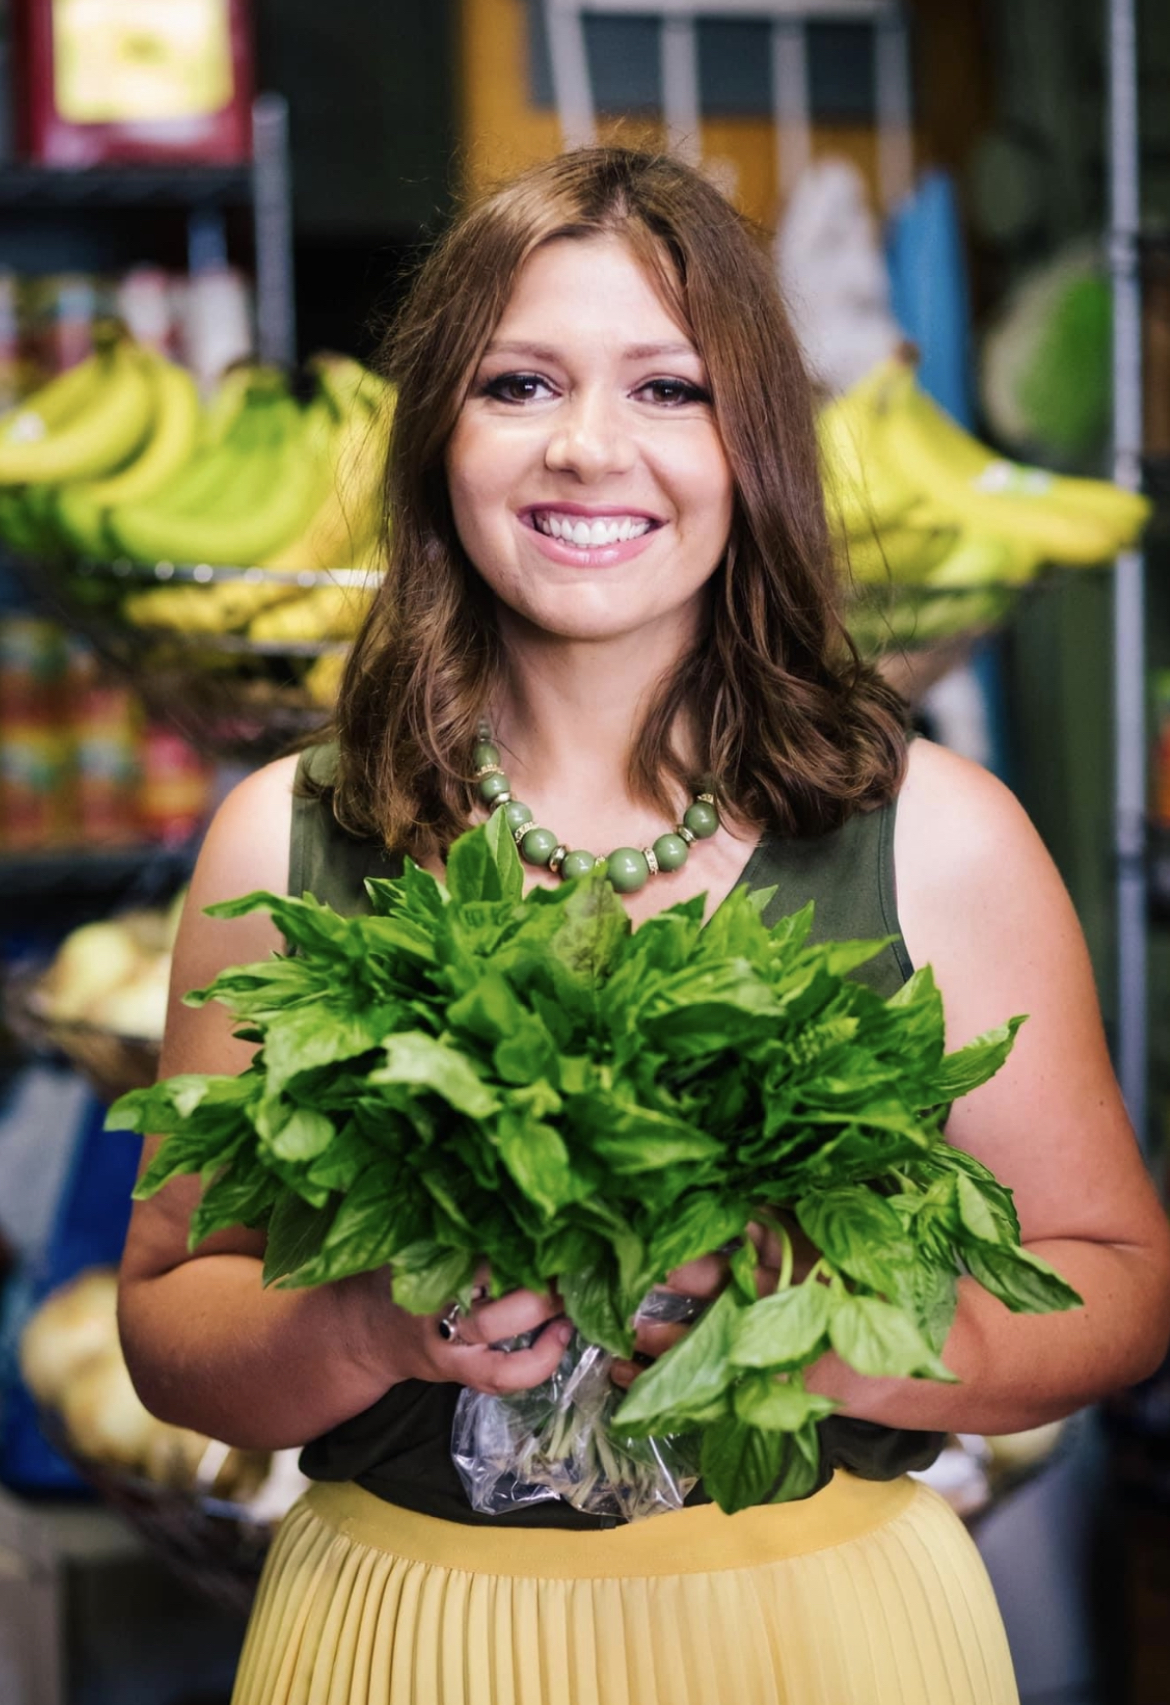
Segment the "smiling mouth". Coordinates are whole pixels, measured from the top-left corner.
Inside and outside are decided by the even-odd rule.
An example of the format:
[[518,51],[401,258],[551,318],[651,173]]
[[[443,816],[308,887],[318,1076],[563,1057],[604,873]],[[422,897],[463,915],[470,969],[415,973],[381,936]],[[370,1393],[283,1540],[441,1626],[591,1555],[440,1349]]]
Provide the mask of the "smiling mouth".
[[537,531],[563,544],[586,550],[609,546],[638,538],[663,524],[645,516],[617,513],[608,516],[591,518],[549,510],[529,511],[528,522]]

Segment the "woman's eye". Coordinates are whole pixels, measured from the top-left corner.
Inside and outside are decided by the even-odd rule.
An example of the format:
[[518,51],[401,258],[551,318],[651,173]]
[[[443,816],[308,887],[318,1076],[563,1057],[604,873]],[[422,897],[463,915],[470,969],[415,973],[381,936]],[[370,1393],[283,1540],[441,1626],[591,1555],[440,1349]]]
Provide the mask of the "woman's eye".
[[698,403],[710,403],[710,393],[702,387],[691,382],[673,378],[648,380],[640,389],[641,393],[649,393],[653,402],[669,406]]
[[495,399],[509,403],[521,403],[537,399],[543,394],[548,394],[550,389],[547,381],[538,375],[522,373],[506,373],[486,382],[483,387],[484,394]]

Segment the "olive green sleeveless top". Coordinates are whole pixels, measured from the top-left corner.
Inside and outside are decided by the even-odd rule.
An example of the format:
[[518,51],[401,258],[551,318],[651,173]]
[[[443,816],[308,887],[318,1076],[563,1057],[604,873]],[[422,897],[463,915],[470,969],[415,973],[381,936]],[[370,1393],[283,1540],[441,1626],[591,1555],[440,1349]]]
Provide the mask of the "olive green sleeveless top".
[[[613,1526],[615,1518],[584,1515],[559,1499],[525,1507],[507,1516],[480,1515],[471,1509],[448,1450],[460,1385],[407,1381],[397,1384],[369,1408],[311,1442],[301,1453],[301,1469],[311,1480],[353,1481],[382,1499],[431,1516],[463,1523],[590,1530]],[[763,915],[768,924],[814,900],[814,939],[894,939],[855,974],[882,995],[894,994],[911,974],[896,915],[893,862],[894,805],[852,817],[842,828],[817,839],[793,840],[765,833],[748,861],[738,884],[752,889],[777,888]],[[336,824],[328,790],[335,772],[336,748],[318,745],[302,755],[294,799],[288,892],[295,897],[306,893],[350,916],[370,911],[364,879],[400,875],[402,860],[373,841],[354,839]],[[867,1479],[884,1480],[929,1466],[943,1446],[944,1434],[888,1428],[857,1419],[833,1416],[820,1424],[822,1486],[838,1466]],[[708,1502],[700,1485],[687,1503]]]

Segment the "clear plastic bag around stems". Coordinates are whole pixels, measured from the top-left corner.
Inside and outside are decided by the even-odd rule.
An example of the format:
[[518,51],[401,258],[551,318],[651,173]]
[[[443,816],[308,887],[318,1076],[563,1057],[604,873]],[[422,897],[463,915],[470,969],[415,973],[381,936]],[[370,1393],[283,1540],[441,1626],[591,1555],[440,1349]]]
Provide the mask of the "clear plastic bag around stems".
[[[630,1439],[613,1428],[613,1418],[626,1394],[609,1378],[613,1357],[575,1332],[553,1377],[537,1388],[505,1397],[464,1389],[459,1396],[452,1434],[451,1455],[474,1511],[496,1515],[559,1498],[586,1514],[633,1521],[680,1508],[698,1479],[698,1435]],[[664,1323],[693,1321],[706,1301],[653,1290],[640,1307],[637,1319]],[[506,1346],[519,1349],[531,1341],[531,1335]]]

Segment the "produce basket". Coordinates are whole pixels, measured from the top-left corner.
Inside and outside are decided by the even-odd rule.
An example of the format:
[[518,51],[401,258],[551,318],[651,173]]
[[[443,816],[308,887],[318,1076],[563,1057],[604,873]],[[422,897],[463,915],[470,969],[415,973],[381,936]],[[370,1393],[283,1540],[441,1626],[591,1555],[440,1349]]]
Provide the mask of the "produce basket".
[[315,683],[313,668],[323,658],[343,659],[349,640],[330,638],[256,639],[244,632],[216,631],[210,613],[204,628],[129,621],[126,612],[126,598],[150,588],[185,587],[196,601],[206,592],[208,612],[225,587],[250,588],[279,587],[284,595],[312,593],[325,588],[344,589],[355,595],[371,583],[364,570],[294,571],[160,563],[148,567],[125,561],[101,563],[57,559],[17,565],[41,604],[51,602],[62,621],[87,637],[104,660],[137,690],[151,714],[167,721],[191,743],[212,758],[262,763],[323,727],[332,694]]
[[855,585],[847,611],[847,622],[863,655],[877,661],[882,673],[910,704],[915,704],[932,685],[967,659],[976,643],[1002,627],[1013,612],[1021,596],[1046,582],[1033,580],[1027,587],[1000,585],[948,588],[890,583]]
[[158,1075],[160,1047],[159,1040],[121,1035],[96,1024],[79,1019],[63,1020],[54,1016],[42,985],[44,967],[23,967],[6,976],[4,984],[4,1017],[8,1028],[28,1049],[40,1054],[62,1054],[83,1075],[101,1101],[111,1103],[128,1090],[153,1085]]
[[[165,1486],[77,1452],[57,1414],[42,1409],[39,1422],[46,1438],[102,1500],[135,1530],[185,1584],[243,1619],[249,1614],[263,1564],[281,1515],[298,1493],[302,1483],[299,1476],[279,1476],[288,1488],[283,1498],[271,1482],[255,1503],[239,1503],[192,1491]],[[273,1459],[285,1469],[290,1452]],[[208,1452],[218,1452],[223,1447],[211,1445]]]

